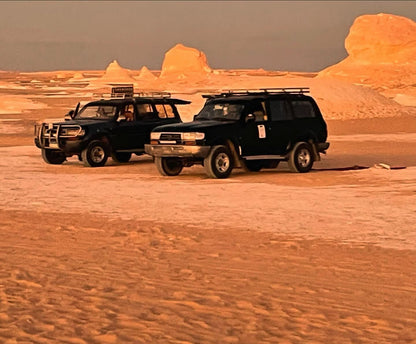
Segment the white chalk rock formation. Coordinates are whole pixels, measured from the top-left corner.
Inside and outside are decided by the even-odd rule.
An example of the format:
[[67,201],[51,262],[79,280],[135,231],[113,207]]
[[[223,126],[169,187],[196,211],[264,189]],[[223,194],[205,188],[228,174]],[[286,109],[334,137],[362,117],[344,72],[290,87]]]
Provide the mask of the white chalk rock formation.
[[181,79],[191,76],[204,77],[208,74],[212,73],[212,69],[208,65],[206,56],[203,52],[191,47],[187,47],[181,44],[178,44],[166,52],[164,60],[162,65],[161,78],[169,77],[173,77]]
[[132,82],[136,81],[134,79],[130,74],[129,70],[122,68],[116,60],[115,60],[109,64],[104,74],[101,78],[102,81],[113,82]]
[[155,80],[158,78],[145,66],[143,66],[140,71],[138,78],[141,80],[145,80],[150,81]]
[[416,63],[416,23],[409,18],[381,13],[377,15],[364,15],[356,18],[345,41],[345,47],[351,60],[357,63],[370,64],[392,64],[390,63],[399,64]]
[[71,83],[87,84],[88,82],[88,80],[87,80],[82,72],[74,72],[74,74],[72,78],[68,79],[68,82]]
[[[317,77],[333,77],[357,84],[368,86],[379,91],[388,97],[404,105],[416,107],[416,103],[408,101],[416,96],[416,51],[416,23],[410,19],[405,17],[381,13],[376,15],[364,15],[356,18],[345,41],[345,47],[349,56],[339,63],[325,69],[319,73]],[[406,97],[395,97],[399,93],[404,94]],[[401,102],[404,98],[407,102]]]
[[73,77],[72,79],[78,80],[83,79],[85,78],[83,73],[81,72],[76,72]]
[[103,76],[94,80],[90,81],[88,88],[92,88],[94,89],[115,84],[131,84],[136,85],[136,80],[130,75],[130,71],[128,69],[122,68],[116,60],[112,61],[107,67]]

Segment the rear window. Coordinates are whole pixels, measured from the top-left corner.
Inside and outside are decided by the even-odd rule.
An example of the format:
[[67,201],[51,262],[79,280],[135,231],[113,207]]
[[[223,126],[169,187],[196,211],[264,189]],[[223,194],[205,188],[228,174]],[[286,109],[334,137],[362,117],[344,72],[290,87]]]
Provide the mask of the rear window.
[[156,104],[156,109],[158,113],[159,118],[175,118],[175,115],[172,106],[169,104]]
[[294,115],[297,118],[315,118],[316,116],[315,111],[313,105],[310,101],[304,100],[295,100],[291,102],[293,103],[292,104]]

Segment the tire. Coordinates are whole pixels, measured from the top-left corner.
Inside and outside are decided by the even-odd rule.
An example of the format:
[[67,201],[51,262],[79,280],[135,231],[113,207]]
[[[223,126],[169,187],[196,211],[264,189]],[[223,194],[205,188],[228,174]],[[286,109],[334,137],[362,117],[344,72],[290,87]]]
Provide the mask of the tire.
[[166,176],[175,176],[180,174],[183,168],[183,164],[181,160],[177,158],[163,157],[155,157],[155,163],[158,170],[161,175]]
[[83,150],[81,155],[84,166],[89,167],[99,167],[104,166],[107,161],[109,155],[109,151],[108,146],[105,142],[98,140],[94,140],[89,143],[87,147]]
[[310,171],[313,165],[314,161],[314,157],[312,148],[309,143],[303,142],[298,142],[293,148],[291,152],[289,153],[289,157],[288,162],[289,168],[292,172],[305,173]]
[[53,164],[55,165],[62,164],[66,159],[65,153],[62,152],[62,151],[50,149],[42,149],[42,157],[45,162],[49,164]]
[[217,178],[221,179],[226,178],[230,175],[234,166],[232,154],[226,146],[220,145],[218,146],[214,146],[211,150],[209,154],[204,160],[204,167],[207,175],[211,178]]
[[253,172],[259,172],[264,166],[262,161],[260,160],[246,160],[245,162],[245,166],[248,171]]
[[131,159],[132,153],[128,152],[115,152],[113,153],[112,154],[112,159],[117,162],[122,163],[126,163]]

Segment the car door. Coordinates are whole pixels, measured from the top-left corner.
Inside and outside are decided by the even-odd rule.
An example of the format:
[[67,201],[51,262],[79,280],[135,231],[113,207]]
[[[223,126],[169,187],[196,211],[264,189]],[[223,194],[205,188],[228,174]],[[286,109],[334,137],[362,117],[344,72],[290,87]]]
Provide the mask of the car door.
[[268,116],[266,110],[265,101],[255,100],[248,103],[243,114],[243,120],[241,132],[239,137],[242,156],[256,156],[268,154],[269,138],[267,131]]
[[111,137],[112,145],[114,150],[125,150],[130,149],[133,144],[134,147],[134,132],[135,118],[135,111],[133,102],[127,102],[119,105],[118,110],[117,122],[116,122],[111,131]]
[[132,101],[131,103],[127,103],[121,107],[116,127],[113,131],[113,143],[115,150],[122,151],[138,152],[144,149],[144,144],[150,134],[148,127],[151,127],[152,117],[156,116],[153,106],[150,102],[139,104],[136,106]]
[[135,129],[134,127],[136,146],[140,149],[144,149],[144,145],[150,142],[150,133],[155,126],[160,125],[160,120],[158,114],[152,101],[148,101],[142,102],[136,104],[137,115],[136,118]]
[[269,106],[270,120],[267,124],[267,131],[269,135],[269,145],[268,150],[270,154],[277,155],[282,155],[286,153],[290,145],[292,138],[294,134],[293,129],[293,115],[289,104],[286,99],[280,98],[275,99],[270,99],[268,106]]

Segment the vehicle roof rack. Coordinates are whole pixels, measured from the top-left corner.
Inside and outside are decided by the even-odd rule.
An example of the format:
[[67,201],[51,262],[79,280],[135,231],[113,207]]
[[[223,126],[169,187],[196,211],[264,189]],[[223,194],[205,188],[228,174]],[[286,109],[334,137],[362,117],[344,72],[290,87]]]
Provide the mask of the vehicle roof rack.
[[135,93],[134,96],[142,97],[155,98],[171,98],[171,94],[170,92],[166,92],[160,91],[162,92],[143,92]]
[[95,93],[92,95],[99,97],[104,100],[105,99],[112,99],[117,98],[122,99],[138,97],[149,98],[171,98],[171,93],[167,92],[142,92],[134,93],[133,88],[129,88],[124,86],[122,87],[116,87],[118,88],[113,87],[111,93],[105,93],[101,94]]
[[263,95],[286,94],[301,94],[310,93],[310,87],[288,87],[286,88],[270,88],[248,89],[232,89],[224,91],[220,93],[214,94],[207,94],[203,95],[204,98],[208,98],[229,97],[239,95]]

